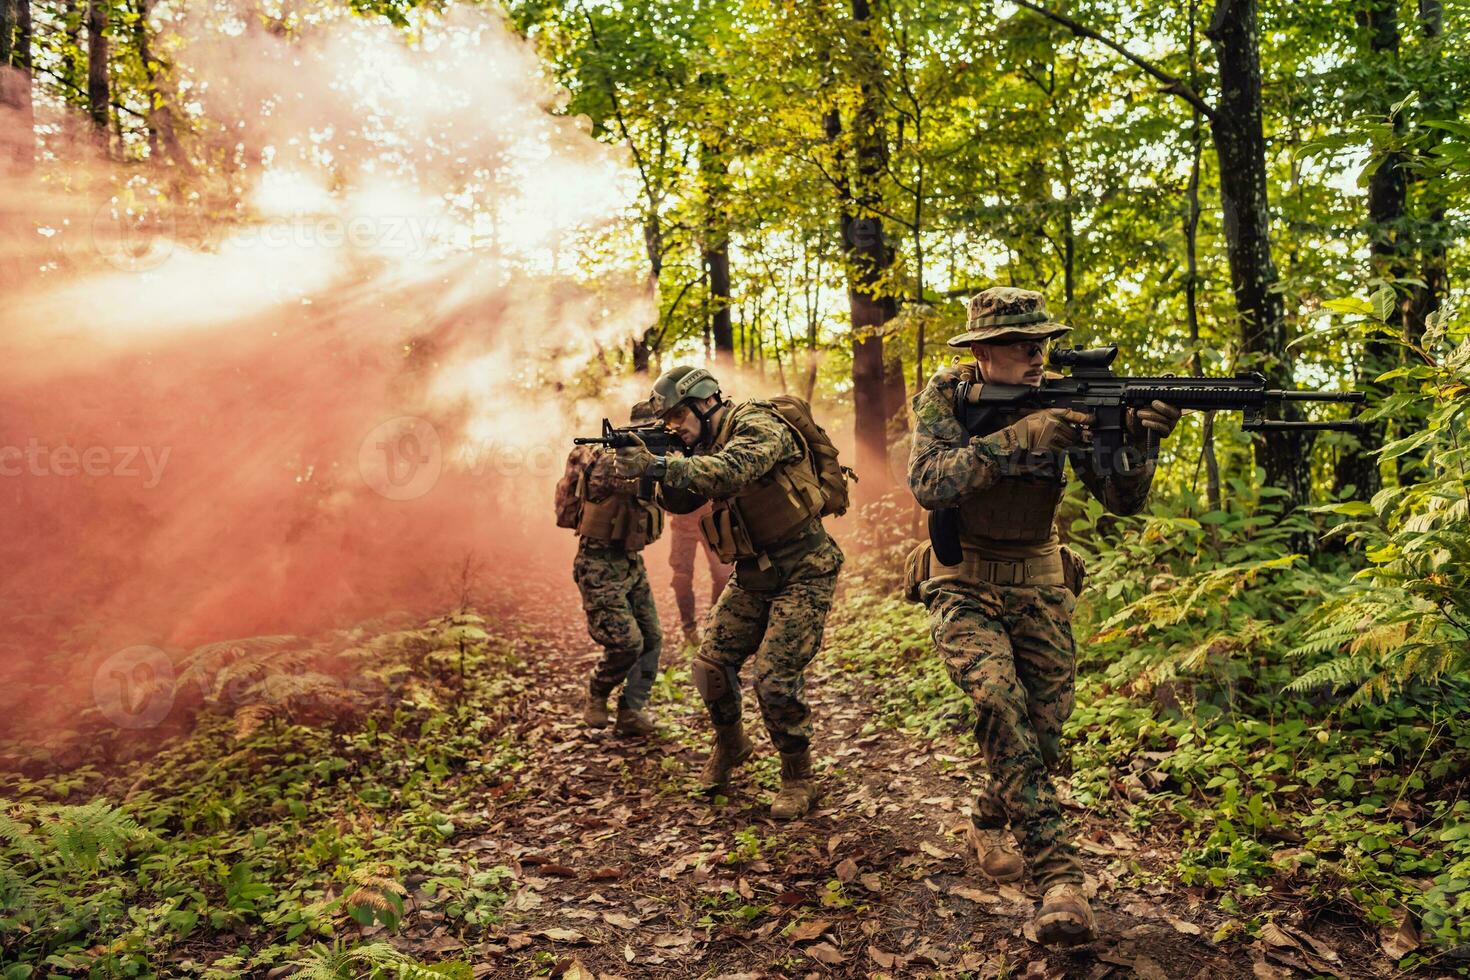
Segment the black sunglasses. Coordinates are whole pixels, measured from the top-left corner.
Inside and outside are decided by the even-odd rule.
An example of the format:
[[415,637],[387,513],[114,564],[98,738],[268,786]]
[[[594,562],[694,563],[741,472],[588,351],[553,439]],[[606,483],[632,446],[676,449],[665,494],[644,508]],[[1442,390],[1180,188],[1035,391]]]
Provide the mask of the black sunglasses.
[[1046,354],[1050,345],[1050,340],[1039,341],[1019,339],[998,343],[997,345],[1015,349],[1023,349],[1026,356],[1033,357]]

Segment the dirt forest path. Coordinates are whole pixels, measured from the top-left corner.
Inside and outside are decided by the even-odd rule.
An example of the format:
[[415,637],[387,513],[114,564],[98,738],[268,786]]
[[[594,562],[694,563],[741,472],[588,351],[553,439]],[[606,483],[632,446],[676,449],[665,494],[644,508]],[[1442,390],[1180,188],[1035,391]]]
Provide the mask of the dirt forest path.
[[[1290,976],[1290,969],[1260,961],[1242,944],[1215,945],[1210,939],[1224,916],[1168,881],[1165,857],[1118,827],[1082,819],[1082,845],[1104,939],[1069,951],[1045,950],[1027,938],[1035,893],[987,883],[966,860],[962,839],[971,757],[954,744],[920,742],[875,724],[861,678],[831,673],[820,658],[810,682],[824,795],[813,815],[790,824],[771,821],[766,811],[777,780],[776,762],[748,692],[746,723],[762,750],[734,782],[729,800],[708,801],[693,785],[705,754],[708,725],[687,673],[689,653],[672,642],[663,660],[670,673],[654,690],[662,736],[638,741],[584,729],[578,713],[584,678],[597,657],[570,595],[537,588],[536,617],[520,649],[528,674],[515,737],[526,763],[512,781],[476,790],[470,803],[491,820],[487,831],[455,845],[514,869],[502,922],[465,950],[477,977],[772,977],[1072,977],[1217,978]],[[459,946],[434,927],[431,901],[419,893],[421,910],[403,938],[426,954]],[[1138,871],[1158,882],[1141,889],[1120,885],[1120,874],[1130,863]]]

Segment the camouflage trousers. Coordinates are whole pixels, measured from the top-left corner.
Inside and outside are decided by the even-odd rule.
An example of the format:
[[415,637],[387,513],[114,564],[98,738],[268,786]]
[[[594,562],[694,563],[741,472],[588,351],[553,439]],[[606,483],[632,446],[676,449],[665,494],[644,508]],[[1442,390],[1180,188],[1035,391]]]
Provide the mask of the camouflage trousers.
[[760,569],[754,560],[737,562],[734,574],[715,605],[695,660],[723,673],[727,679],[716,698],[704,697],[714,725],[737,724],[741,718],[740,671],[747,661],[754,658],[753,685],[765,727],[775,747],[784,754],[807,751],[813,733],[805,693],[805,670],[821,646],[826,621],[844,555],[819,524],[787,549],[769,552],[770,568]]
[[661,651],[662,631],[642,556],[583,539],[574,562],[573,577],[580,592],[591,638],[605,649],[588,685],[595,695],[606,697],[620,684],[625,685],[618,701],[619,708],[641,709],[646,705],[657,672]]
[[1075,645],[1070,625],[1076,597],[1061,586],[1016,587],[943,581],[924,586],[932,637],[952,680],[973,700],[976,714],[974,733],[987,764],[987,779],[977,791],[973,819],[979,827],[1004,827],[1008,820],[1040,888],[1063,882],[1081,883],[1084,874],[1070,839],[1051,777],[1061,758],[1062,727],[1074,706]]
[[669,518],[670,534],[669,564],[673,572],[672,582],[681,623],[687,630],[697,624],[697,602],[694,590],[694,576],[697,557],[702,549],[705,556],[711,580],[711,605],[717,602],[731,574],[731,567],[720,562],[714,551],[704,539],[697,514],[673,515]]

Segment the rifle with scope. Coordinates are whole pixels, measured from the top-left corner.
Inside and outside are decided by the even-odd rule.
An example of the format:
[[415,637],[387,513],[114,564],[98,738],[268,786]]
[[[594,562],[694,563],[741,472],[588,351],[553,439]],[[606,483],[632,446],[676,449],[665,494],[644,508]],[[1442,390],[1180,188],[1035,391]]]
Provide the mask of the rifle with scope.
[[1175,376],[1119,377],[1110,369],[1119,349],[1112,345],[1093,349],[1059,349],[1052,352],[1049,362],[1054,369],[1071,369],[1069,377],[1045,379],[1039,386],[960,382],[955,393],[955,414],[973,436],[993,432],[1000,412],[1022,408],[1064,408],[1091,414],[1089,450],[1100,467],[1115,459],[1124,445],[1128,411],[1160,400],[1180,409],[1242,411],[1244,431],[1362,431],[1362,424],[1355,420],[1290,420],[1279,418],[1284,402],[1362,403],[1364,393],[1268,388],[1264,375],[1244,371],[1231,378]]
[[[1070,370],[1070,376],[1044,379],[1038,386],[961,381],[954,395],[954,413],[971,436],[988,436],[1004,424],[1001,419],[1019,409],[1063,408],[1090,414],[1083,443],[1067,451],[1075,466],[1087,465],[1100,475],[1116,470],[1127,471],[1158,449],[1152,438],[1144,449],[1130,444],[1127,439],[1128,411],[1160,400],[1182,410],[1243,411],[1243,430],[1253,432],[1290,431],[1363,431],[1358,420],[1301,420],[1280,418],[1284,404],[1295,402],[1362,404],[1365,393],[1268,388],[1264,375],[1243,371],[1232,378],[1176,376],[1119,377],[1110,368],[1119,350],[1112,345],[1093,349],[1062,348],[1051,352],[1050,367]],[[935,555],[942,564],[955,565],[962,559],[958,536],[958,511],[950,507],[929,513],[929,531]],[[1017,461],[1038,471],[1045,468],[1046,460]]]

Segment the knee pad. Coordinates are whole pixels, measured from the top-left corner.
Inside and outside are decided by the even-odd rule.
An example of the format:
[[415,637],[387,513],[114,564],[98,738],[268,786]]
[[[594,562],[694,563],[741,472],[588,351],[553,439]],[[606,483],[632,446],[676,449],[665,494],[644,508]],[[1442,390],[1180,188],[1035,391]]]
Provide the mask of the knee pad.
[[738,690],[738,680],[731,669],[724,665],[711,663],[697,657],[692,661],[691,670],[693,681],[703,700],[710,702],[720,701]]

